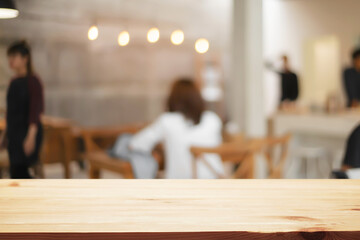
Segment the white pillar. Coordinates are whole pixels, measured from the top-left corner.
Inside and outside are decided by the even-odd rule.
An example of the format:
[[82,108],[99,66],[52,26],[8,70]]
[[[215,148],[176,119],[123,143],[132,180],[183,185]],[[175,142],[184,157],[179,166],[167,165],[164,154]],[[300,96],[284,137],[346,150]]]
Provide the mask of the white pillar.
[[260,137],[266,135],[266,121],[263,94],[263,54],[262,49],[263,43],[262,32],[262,0],[233,0],[233,77],[228,86],[228,90],[231,95],[230,100],[230,116],[232,121],[236,122],[239,126],[241,131],[248,136],[255,137]]

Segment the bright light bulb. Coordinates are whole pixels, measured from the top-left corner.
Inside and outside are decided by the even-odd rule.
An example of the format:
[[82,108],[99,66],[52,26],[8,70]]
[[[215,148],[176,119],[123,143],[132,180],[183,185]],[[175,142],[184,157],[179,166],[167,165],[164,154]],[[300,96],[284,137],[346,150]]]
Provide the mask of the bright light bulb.
[[175,30],[171,35],[171,42],[175,45],[179,45],[183,43],[184,39],[184,35],[183,31],[179,30]]
[[158,41],[160,36],[160,33],[158,29],[156,28],[152,28],[148,31],[147,35],[147,39],[150,43],[154,43]]
[[92,41],[92,40],[96,40],[98,38],[98,34],[99,34],[97,26],[92,26],[89,28],[88,35],[88,39]]
[[195,44],[195,49],[197,52],[202,54],[207,52],[209,48],[209,41],[207,39],[203,38],[199,39],[198,39]]
[[118,37],[118,43],[120,46],[124,46],[128,45],[128,44],[130,40],[130,36],[128,32],[126,31],[124,31],[120,33]]
[[19,11],[15,9],[4,8],[0,8],[0,19],[6,19],[15,18],[19,15]]

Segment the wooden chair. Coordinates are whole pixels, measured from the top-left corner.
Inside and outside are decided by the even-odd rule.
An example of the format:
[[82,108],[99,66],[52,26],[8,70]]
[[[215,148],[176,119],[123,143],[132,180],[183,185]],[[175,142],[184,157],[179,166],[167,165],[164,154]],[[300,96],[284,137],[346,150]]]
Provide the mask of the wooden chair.
[[[291,134],[286,134],[286,135],[278,137],[269,137],[264,140],[264,143],[265,147],[264,152],[265,158],[267,162],[269,171],[269,178],[282,178],[283,176],[283,171],[286,161],[288,154],[288,148],[289,142],[291,138]],[[275,150],[279,147],[280,149],[280,154],[278,159],[276,162],[274,157],[275,155]]]
[[100,178],[100,173],[102,169],[103,169],[118,173],[124,176],[124,178],[134,178],[131,165],[128,161],[121,161],[121,159],[115,159],[111,157],[106,153],[105,149],[110,148],[120,134],[129,133],[135,133],[145,126],[143,124],[139,125],[134,125],[121,127],[111,128],[91,128],[82,130],[82,134],[85,144],[85,157],[89,164],[89,178]]
[[217,147],[211,148],[195,147],[191,147],[191,152],[193,155],[193,177],[197,179],[197,167],[196,165],[197,161],[201,161],[219,178],[226,178],[223,175],[215,171],[212,166],[208,163],[204,157],[204,154],[210,153],[217,154],[221,157],[223,162],[231,162],[238,165],[232,177],[233,178],[254,178],[254,155],[261,150],[263,142],[257,140],[253,141],[253,140],[248,141],[244,141],[232,142],[224,143]]
[[9,168],[9,164],[8,155],[6,151],[6,150],[0,152],[0,179],[3,178],[3,172]]
[[70,165],[71,161],[77,160],[81,160],[81,150],[79,146],[79,140],[81,136],[78,131],[80,131],[70,120],[45,116],[42,120],[44,128],[44,136],[42,150],[40,155],[41,165],[39,168],[40,175],[44,176],[42,165],[46,164],[61,163],[64,169],[64,178],[71,178],[71,174]]
[[[239,138],[235,141],[226,142],[219,146],[214,148],[206,148],[192,147],[191,151],[194,156],[193,161],[193,175],[196,179],[196,161],[201,161],[219,178],[225,178],[222,174],[217,173],[205,159],[203,154],[212,153],[220,155],[223,162],[231,162],[238,165],[232,177],[233,178],[254,178],[254,155],[263,153],[267,162],[269,170],[269,178],[281,178],[283,174],[283,170],[288,153],[288,144],[291,137],[290,133],[285,135],[280,137],[271,137],[247,140],[244,138]],[[281,150],[279,159],[275,162],[274,153],[278,146]]]

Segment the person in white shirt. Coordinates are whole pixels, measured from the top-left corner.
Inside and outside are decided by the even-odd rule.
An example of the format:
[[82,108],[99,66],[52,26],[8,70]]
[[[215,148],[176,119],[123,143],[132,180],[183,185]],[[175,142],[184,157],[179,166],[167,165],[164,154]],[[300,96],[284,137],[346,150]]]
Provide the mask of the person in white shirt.
[[[190,151],[190,147],[194,146],[199,147],[215,147],[222,143],[222,120],[214,113],[209,111],[205,111],[205,105],[199,90],[191,79],[182,79],[175,82],[172,88],[167,104],[168,111],[164,113],[152,124],[135,135],[130,142],[130,148],[137,151],[150,152],[158,143],[162,142],[165,150],[165,178],[172,179],[188,179],[193,177],[193,172],[192,165],[193,157]],[[215,154],[206,154],[204,158],[213,168],[217,173],[222,174],[224,173],[223,165],[219,156]],[[197,161],[197,177],[207,179],[216,178],[213,172],[201,161]]]

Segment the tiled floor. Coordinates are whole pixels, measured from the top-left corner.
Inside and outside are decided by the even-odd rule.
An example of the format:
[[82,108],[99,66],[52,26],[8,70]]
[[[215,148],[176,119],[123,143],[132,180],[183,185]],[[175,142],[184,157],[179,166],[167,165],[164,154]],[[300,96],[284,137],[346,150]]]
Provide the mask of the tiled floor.
[[[64,178],[64,173],[63,168],[61,164],[48,164],[44,166],[45,179],[60,179]],[[75,179],[87,179],[88,177],[88,172],[86,167],[86,165],[84,170],[80,168],[78,163],[76,162],[72,162],[70,168],[71,166],[71,170],[72,178]],[[101,178],[110,179],[121,178],[123,177],[119,174],[113,173],[105,170],[101,172]],[[9,178],[8,172],[4,172],[4,174],[3,178]]]
[[[64,178],[64,172],[62,164],[45,164],[44,168],[45,179],[60,179]],[[296,160],[294,163],[284,169],[286,173],[284,177],[288,179],[295,178],[307,178],[304,174],[305,171],[301,165],[298,165],[302,162]],[[88,174],[87,165],[83,170],[77,162],[72,162],[70,166],[71,170],[71,174],[73,179],[88,179]],[[261,158],[257,158],[256,165],[256,175],[255,173],[256,178],[267,178],[267,171],[265,161]],[[101,173],[101,178],[108,179],[113,179],[122,178],[122,175],[104,170]],[[231,172],[234,166],[225,164],[225,171],[227,174],[227,176],[231,176]],[[3,171],[3,178],[9,178],[9,175],[7,171]],[[160,177],[165,174],[161,172]]]
[[[59,179],[64,177],[64,172],[61,164],[48,164],[50,165],[45,165],[45,169],[44,170],[45,174],[45,178],[50,179]],[[76,162],[72,162],[71,165],[71,170],[72,178],[75,179],[87,179],[88,177],[88,172],[87,167],[86,165],[84,170],[80,168],[78,163]],[[119,174],[118,174],[103,170],[101,173],[101,178],[110,179],[121,178],[123,177]]]

